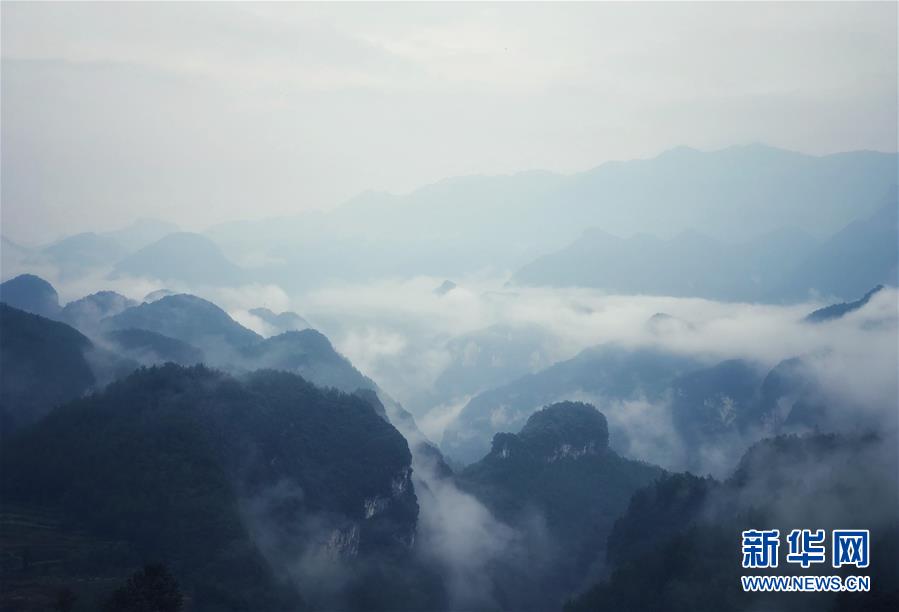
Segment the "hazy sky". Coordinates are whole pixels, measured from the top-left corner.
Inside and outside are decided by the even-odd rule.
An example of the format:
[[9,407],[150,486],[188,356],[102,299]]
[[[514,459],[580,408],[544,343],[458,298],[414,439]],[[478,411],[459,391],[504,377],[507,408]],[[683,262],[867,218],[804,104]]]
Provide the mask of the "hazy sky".
[[610,160],[650,156],[680,143],[704,149],[757,141],[816,154],[855,149],[897,150],[897,3],[503,4],[62,4],[2,3],[2,232],[11,238],[30,243],[81,230],[113,228],[143,216],[165,218],[197,230],[224,220],[289,214],[333,205],[367,188],[400,192],[452,175],[505,173],[538,168],[570,173]]

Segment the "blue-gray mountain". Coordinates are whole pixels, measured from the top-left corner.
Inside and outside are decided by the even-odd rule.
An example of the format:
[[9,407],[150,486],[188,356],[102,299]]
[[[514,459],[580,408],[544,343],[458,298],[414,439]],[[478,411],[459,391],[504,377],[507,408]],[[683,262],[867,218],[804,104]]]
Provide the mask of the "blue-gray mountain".
[[[787,436],[763,440],[746,452],[732,476],[724,482],[697,478],[688,474],[668,476],[634,495],[626,512],[616,523],[608,541],[608,560],[611,567],[604,580],[569,603],[565,610],[665,610],[676,612],[735,610],[831,610],[835,612],[892,610],[899,606],[899,578],[895,572],[896,554],[899,549],[899,525],[896,520],[899,495],[895,473],[897,458],[895,441],[870,434],[818,435],[803,437]],[[870,529],[871,562],[864,574],[871,576],[872,587],[869,593],[818,593],[796,598],[796,593],[768,594],[743,592],[739,577],[750,572],[741,567],[740,532],[746,529],[779,529],[782,540],[791,528],[810,525],[828,532],[852,524],[855,529]],[[780,545],[778,574],[819,574],[821,565],[806,570],[785,561],[786,545]],[[860,572],[857,568],[831,569],[828,556],[828,575]]]
[[787,228],[797,228],[793,246],[800,248],[804,233],[819,238],[833,234],[856,219],[872,216],[896,182],[897,154],[855,152],[816,157],[753,144],[705,153],[681,147],[652,159],[606,163],[592,170],[567,177],[539,171],[498,177],[473,176],[448,179],[401,196],[368,192],[333,210],[285,218],[219,225],[208,232],[228,253],[268,256],[273,263],[258,270],[260,280],[276,281],[290,289],[313,286],[336,279],[369,279],[381,276],[438,275],[451,279],[489,267],[513,270],[576,239],[587,227],[601,227],[612,235],[627,236],[643,232],[667,238],[690,230],[727,244],[744,243]]
[[24,311],[50,318],[58,318],[61,310],[57,292],[50,283],[39,277],[31,274],[23,274],[0,284],[0,300],[13,307]]
[[92,332],[98,330],[102,320],[108,317],[116,315],[138,304],[134,301],[113,291],[101,291],[67,303],[59,314],[61,320],[84,332]]
[[[172,365],[139,371],[96,395],[62,407],[3,447],[2,499],[64,512],[74,527],[124,544],[118,558],[67,561],[69,573],[96,572],[111,564],[150,558],[167,562],[186,585],[198,610],[300,610],[308,604],[316,608],[420,609],[435,605],[423,598],[425,587],[409,585],[419,574],[409,564],[419,508],[411,481],[411,456],[404,438],[362,399],[338,392],[322,390],[294,375],[261,370],[240,380],[200,367],[186,369]],[[323,576],[286,570],[316,556],[331,562],[338,588]]]
[[460,473],[457,478],[460,487],[476,496],[501,520],[517,529],[523,539],[520,556],[513,550],[492,569],[496,599],[503,610],[539,610],[558,609],[566,597],[589,579],[595,579],[600,569],[597,565],[614,521],[624,510],[633,492],[663,475],[662,469],[642,462],[622,458],[608,447],[609,433],[606,418],[592,406],[584,403],[564,402],[548,406],[533,414],[518,434],[500,433],[495,436],[489,454]]
[[267,308],[260,307],[248,310],[250,314],[257,317],[272,328],[275,334],[283,333],[289,331],[300,331],[311,327],[308,322],[296,313],[288,311],[276,313]]
[[598,230],[589,230],[568,247],[537,259],[514,273],[513,282],[524,285],[596,287],[609,292],[697,297],[726,300],[761,301],[793,301],[820,295],[850,298],[879,283],[895,285],[897,280],[896,264],[899,241],[897,230],[897,202],[895,196],[872,215],[853,222],[820,243],[800,229],[782,229],[740,244],[728,244],[691,231],[681,233],[668,240],[644,234],[622,239]]
[[246,272],[226,258],[218,246],[211,239],[199,234],[183,232],[178,232],[166,236],[121,259],[114,265],[113,276],[129,276],[150,278],[165,281],[180,281],[194,286],[211,285],[238,285],[247,280]]
[[831,305],[814,311],[805,317],[804,321],[812,323],[818,323],[841,318],[845,315],[858,310],[865,306],[871,299],[876,294],[883,289],[883,285],[877,285],[858,300]]
[[0,303],[0,425],[4,437],[22,426],[32,424],[50,412],[54,407],[79,397],[94,387],[97,378],[89,361],[89,354],[95,348],[89,339],[68,325]]
[[[815,354],[786,359],[772,368],[747,360],[734,359],[717,363],[656,349],[630,349],[610,344],[587,349],[575,357],[473,397],[445,431],[440,447],[454,461],[470,464],[489,450],[491,438],[498,432],[521,426],[541,405],[566,399],[592,398],[611,421],[613,449],[647,458],[646,447],[663,441],[671,447],[664,454],[669,465],[704,473],[721,473],[729,470],[745,448],[758,439],[782,433],[815,431],[841,431],[852,427],[896,428],[896,419],[881,418],[890,414],[889,406],[848,404],[845,399],[836,404],[826,392],[813,363],[827,355]],[[633,418],[631,403],[651,406],[648,416]],[[650,439],[646,430],[662,432]]]
[[[695,358],[652,349],[631,350],[614,344],[607,344],[584,350],[572,359],[555,364],[537,373],[525,375],[509,383],[479,394],[472,398],[445,432],[440,446],[448,456],[463,463],[475,461],[489,450],[491,437],[498,432],[522,427],[532,413],[540,407],[560,400],[587,396],[611,401],[641,398],[651,402],[660,401],[678,375],[700,368],[702,363]],[[627,446],[627,440],[620,437],[625,431],[612,432],[619,437],[612,444]]]

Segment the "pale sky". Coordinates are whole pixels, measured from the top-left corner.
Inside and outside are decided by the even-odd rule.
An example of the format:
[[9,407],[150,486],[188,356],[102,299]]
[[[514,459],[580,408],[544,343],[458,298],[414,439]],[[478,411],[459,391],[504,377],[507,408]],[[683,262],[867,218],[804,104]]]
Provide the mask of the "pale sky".
[[679,144],[708,150],[754,141],[815,154],[861,149],[897,150],[897,4],[828,3],[570,4],[141,4],[2,3],[2,233],[28,244],[79,231],[111,229],[141,217],[163,218],[195,230],[226,220],[286,215],[334,205],[366,189],[402,192],[453,175],[510,173],[532,168],[574,173],[610,160],[649,157]]

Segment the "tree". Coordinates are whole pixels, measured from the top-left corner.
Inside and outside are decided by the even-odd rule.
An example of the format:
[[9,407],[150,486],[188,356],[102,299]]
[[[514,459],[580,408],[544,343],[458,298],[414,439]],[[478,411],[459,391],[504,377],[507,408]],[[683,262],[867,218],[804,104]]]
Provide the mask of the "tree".
[[57,591],[56,595],[55,610],[58,612],[70,612],[72,611],[77,600],[77,597],[71,589],[67,588],[62,588]]
[[183,596],[175,578],[163,564],[151,564],[146,566],[140,571],[131,576],[123,586],[117,589],[107,601],[104,607],[105,612],[179,612],[183,605]]

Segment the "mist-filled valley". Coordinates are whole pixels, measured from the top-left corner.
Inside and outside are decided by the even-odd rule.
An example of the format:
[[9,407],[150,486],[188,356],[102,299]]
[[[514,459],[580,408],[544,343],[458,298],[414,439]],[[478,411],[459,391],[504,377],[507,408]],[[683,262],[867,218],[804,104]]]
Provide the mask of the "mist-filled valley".
[[[743,240],[720,235],[713,243],[688,229],[669,239],[612,239],[602,233],[586,233],[561,255],[548,253],[514,271],[499,272],[504,262],[485,256],[480,270],[453,269],[451,278],[424,272],[448,245],[426,241],[405,258],[377,232],[358,246],[386,268],[329,277],[325,233],[309,244],[249,222],[232,241],[219,225],[203,233],[185,233],[167,222],[143,220],[116,232],[78,234],[35,249],[3,244],[2,401],[6,607],[37,610],[60,588],[73,588],[82,607],[101,603],[105,592],[147,562],[163,563],[178,579],[190,610],[399,609],[421,610],[576,609],[745,609],[758,605],[794,610],[793,602],[740,593],[729,544],[757,511],[769,522],[860,523],[876,534],[883,592],[870,600],[895,597],[896,493],[897,371],[896,190],[889,186],[895,155],[864,169],[883,181],[881,197],[865,208],[846,196],[844,225],[821,235],[820,221]],[[684,571],[713,572],[718,583],[699,600],[669,591]],[[303,259],[288,264],[245,263],[253,247],[263,263],[299,247]],[[399,203],[379,215],[385,227],[407,214]],[[478,245],[482,254],[505,243],[498,233]],[[634,575],[630,563],[650,563],[651,573]],[[857,608],[833,596],[820,605]],[[749,244],[783,243],[783,253]],[[304,225],[299,218],[277,222],[284,228]],[[851,499],[830,501],[845,486]],[[307,279],[311,261],[324,262]]]
[[386,4],[244,3],[4,4],[2,8],[2,197],[0,207],[0,612],[489,612],[894,611],[899,605],[899,175],[895,4],[790,3]]

